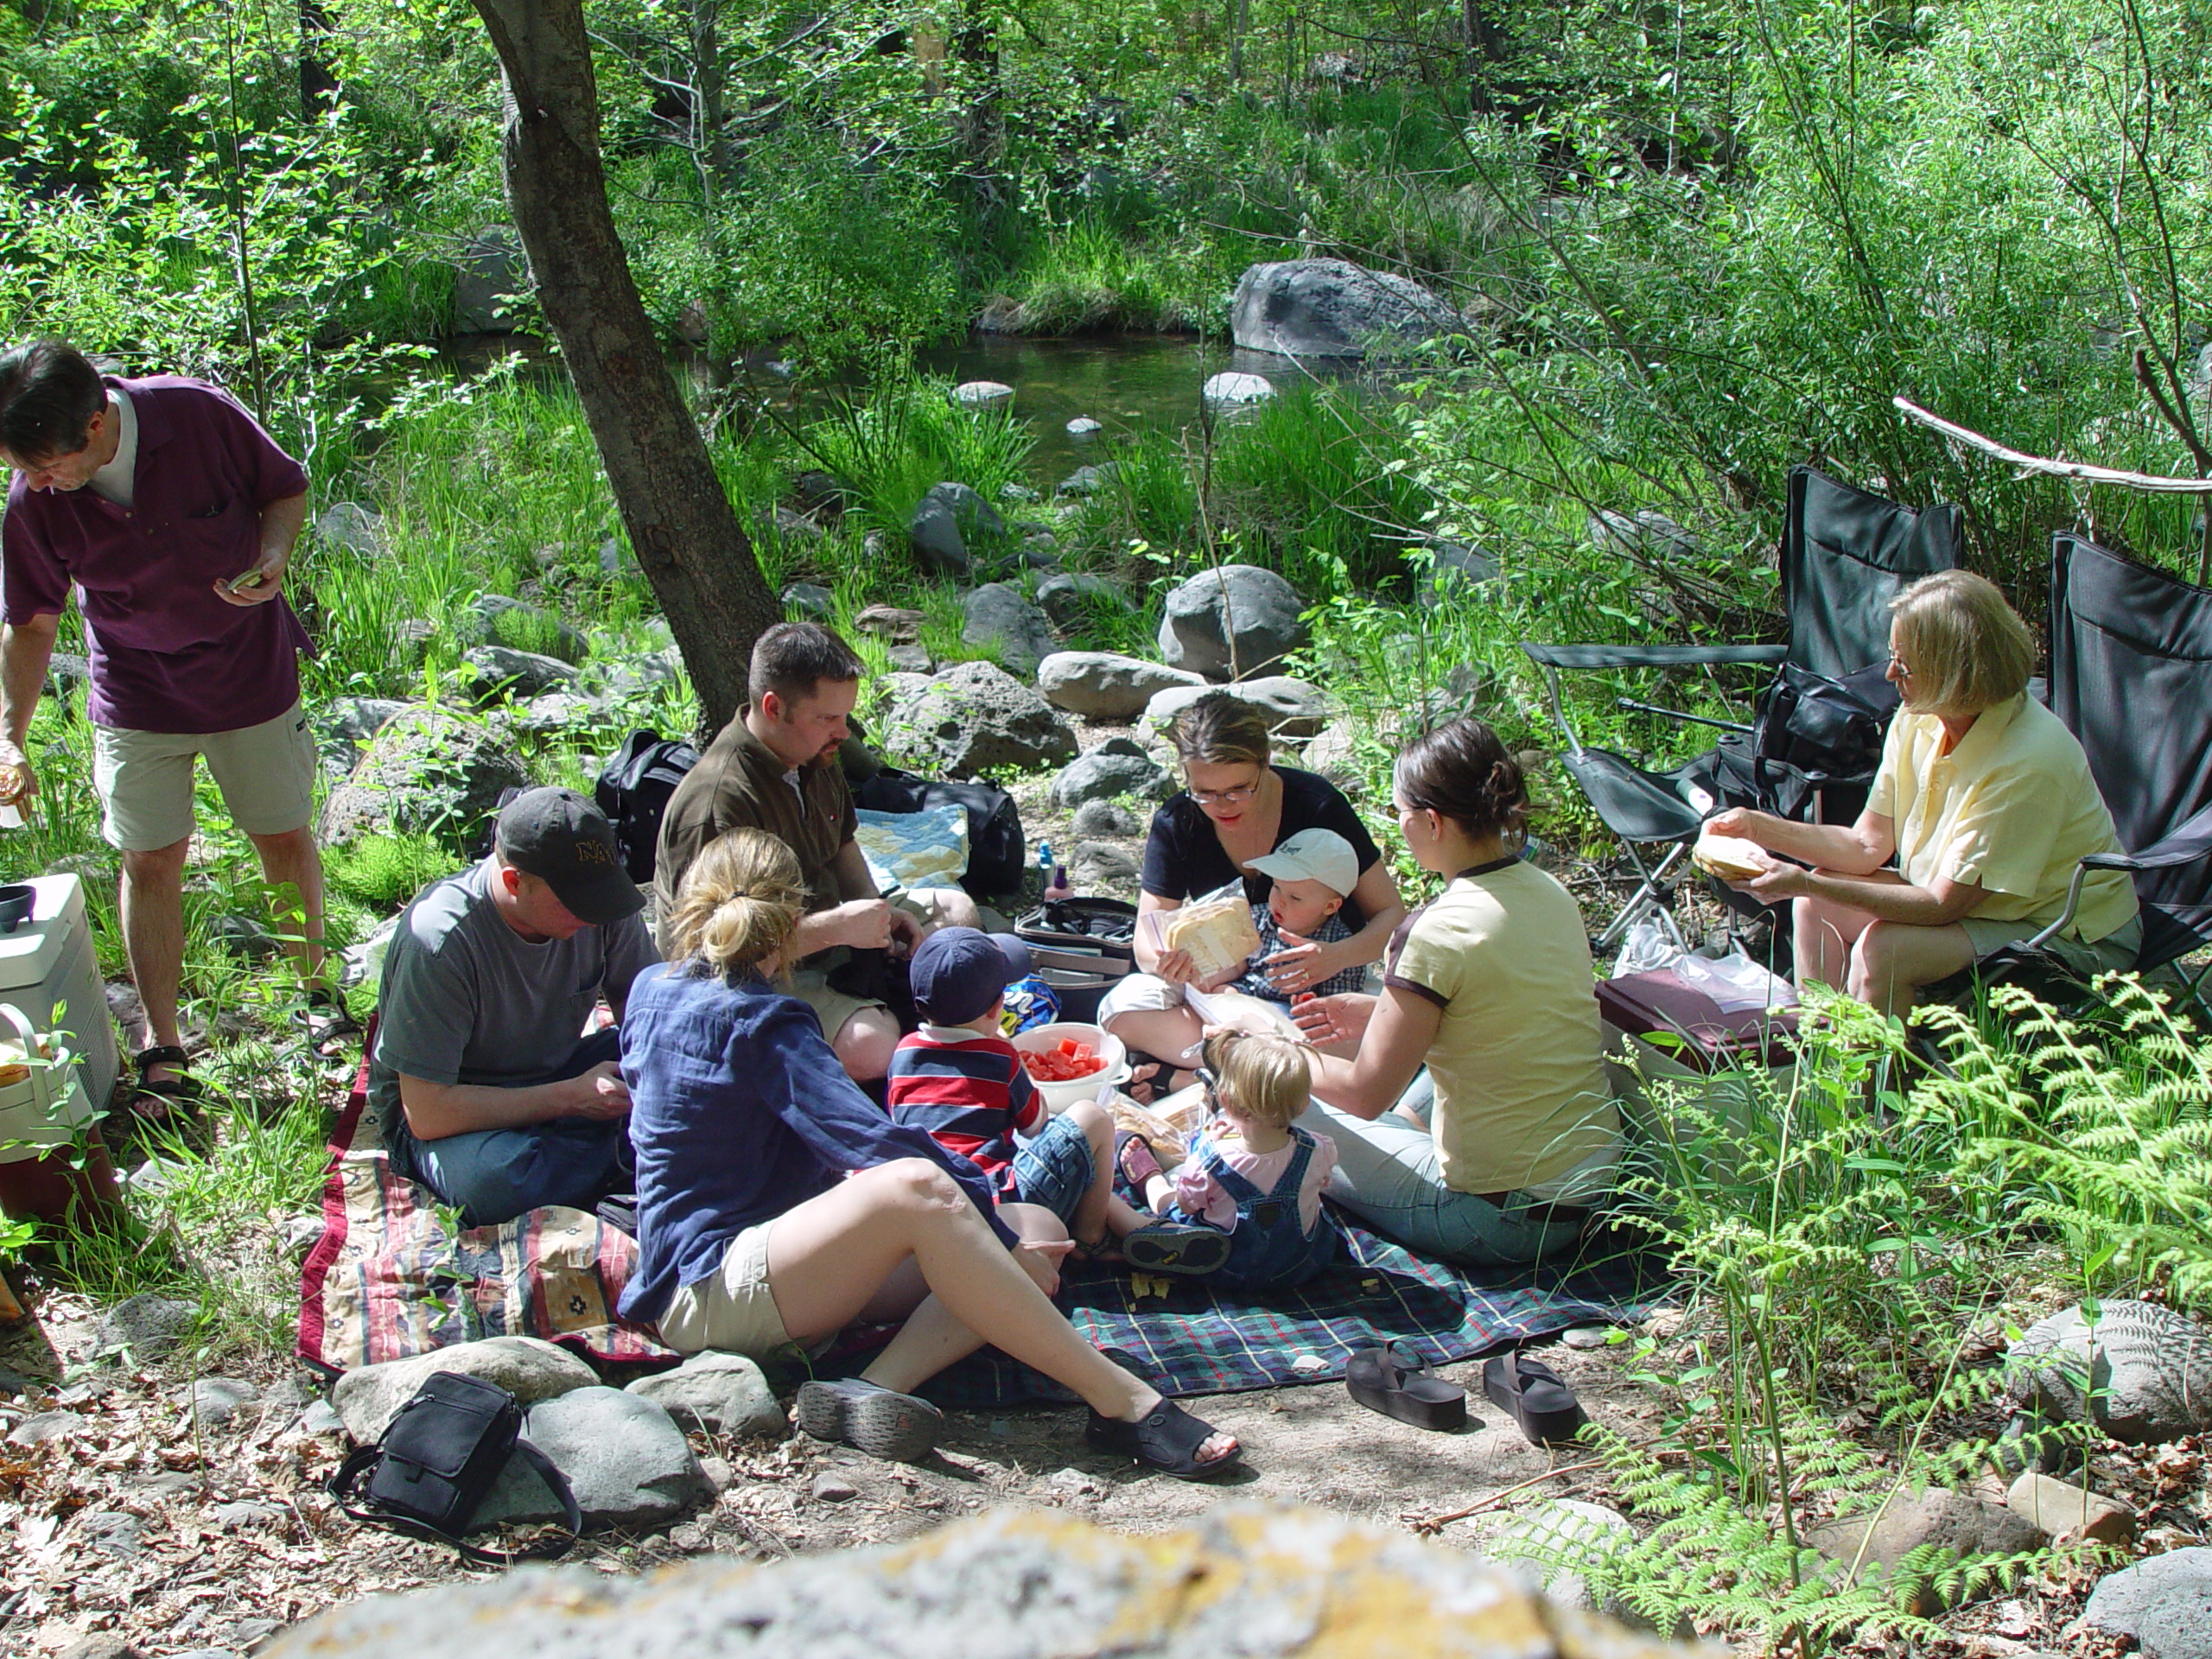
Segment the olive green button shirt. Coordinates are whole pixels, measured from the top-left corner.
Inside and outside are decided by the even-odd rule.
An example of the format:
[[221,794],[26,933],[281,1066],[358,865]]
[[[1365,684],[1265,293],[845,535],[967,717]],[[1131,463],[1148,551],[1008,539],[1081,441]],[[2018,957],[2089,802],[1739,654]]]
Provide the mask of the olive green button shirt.
[[657,850],[655,880],[657,915],[671,915],[683,876],[700,852],[714,839],[735,828],[755,828],[773,836],[792,849],[800,867],[809,914],[832,907],[843,899],[831,865],[841,849],[855,835],[858,822],[847,782],[836,760],[792,769],[748,730],[742,710],[722,730],[673,793],[664,815]]

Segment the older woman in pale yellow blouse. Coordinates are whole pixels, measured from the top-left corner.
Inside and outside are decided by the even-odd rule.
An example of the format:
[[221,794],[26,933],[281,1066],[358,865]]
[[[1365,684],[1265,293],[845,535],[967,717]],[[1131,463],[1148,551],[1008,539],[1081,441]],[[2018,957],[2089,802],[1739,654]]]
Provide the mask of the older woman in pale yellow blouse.
[[[1792,899],[1798,982],[1835,985],[1884,1013],[1904,1013],[1924,987],[1967,967],[1998,947],[2032,937],[2061,915],[2081,858],[2122,850],[2080,745],[2056,715],[2025,694],[2035,652],[2030,632],[1993,582],[1955,569],[1921,579],[1893,600],[1888,676],[1903,695],[1864,813],[1853,826],[1808,825],[1740,808],[1717,815],[1711,825],[1783,856],[1739,888],[1769,902]],[[2133,966],[2142,936],[2133,885],[2123,872],[2094,872],[2086,879],[2073,922],[2050,946],[2082,972]]]

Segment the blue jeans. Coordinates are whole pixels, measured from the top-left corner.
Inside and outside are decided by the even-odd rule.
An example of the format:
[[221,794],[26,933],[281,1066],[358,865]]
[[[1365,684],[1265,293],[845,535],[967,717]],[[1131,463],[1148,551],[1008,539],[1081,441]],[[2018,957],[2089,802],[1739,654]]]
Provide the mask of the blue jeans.
[[[460,1207],[467,1227],[497,1225],[537,1207],[560,1205],[588,1211],[603,1197],[633,1187],[634,1168],[626,1117],[611,1120],[563,1119],[523,1127],[466,1133],[425,1141],[408,1132],[402,1115],[395,1114],[396,1121],[384,1128],[395,1170],[429,1188],[442,1201]],[[601,1063],[619,1058],[619,1033],[612,1027],[582,1040],[556,1077],[574,1077]]]
[[1066,1116],[1052,1116],[1043,1125],[1037,1137],[1017,1151],[1013,1161],[1018,1201],[1043,1207],[1071,1224],[1077,1209],[1096,1179],[1095,1160],[1087,1135]]
[[[1572,1247],[1581,1235],[1579,1223],[1537,1220],[1541,1206],[1516,1203],[1512,1193],[1503,1205],[1446,1187],[1432,1134],[1392,1111],[1369,1122],[1315,1102],[1296,1122],[1299,1128],[1333,1138],[1339,1160],[1327,1191],[1329,1198],[1376,1231],[1425,1255],[1471,1266],[1520,1265]],[[1402,1095],[1400,1104],[1427,1117],[1433,1104],[1433,1085],[1425,1069]]]

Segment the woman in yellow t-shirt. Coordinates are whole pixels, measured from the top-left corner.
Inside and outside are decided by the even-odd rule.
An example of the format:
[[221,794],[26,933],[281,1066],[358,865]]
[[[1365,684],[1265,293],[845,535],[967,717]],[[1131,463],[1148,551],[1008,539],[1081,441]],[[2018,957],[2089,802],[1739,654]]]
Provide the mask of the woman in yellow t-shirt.
[[[1904,703],[1892,722],[1866,810],[1851,827],[1799,823],[1742,808],[1716,815],[1711,829],[1751,840],[1783,859],[1738,888],[1768,902],[1792,900],[1797,979],[1836,986],[1887,1014],[1908,1011],[1923,988],[1962,969],[1998,947],[2031,938],[2060,916],[2080,859],[2122,850],[2080,745],[2056,716],[2025,693],[2035,651],[2027,626],[1986,578],[1956,569],[1922,578],[1893,600],[1888,673]],[[2087,876],[2072,924],[2050,946],[2082,972],[2132,968],[2142,938],[2133,887],[2126,873],[2105,870]]]
[[1417,863],[1448,879],[1446,889],[1397,929],[1386,956],[1383,993],[1309,997],[1294,1004],[1294,1014],[1315,1043],[1357,1042],[1351,1058],[1313,1058],[1314,1105],[1300,1126],[1334,1137],[1339,1159],[1328,1194],[1378,1230],[1424,1253],[1474,1265],[1529,1262],[1573,1244],[1590,1205],[1608,1189],[1619,1147],[1618,1117],[1605,1084],[1590,954],[1578,905],[1556,880],[1520,859],[1527,800],[1522,772],[1486,724],[1462,718],[1414,742],[1398,760],[1393,791],[1402,831]]

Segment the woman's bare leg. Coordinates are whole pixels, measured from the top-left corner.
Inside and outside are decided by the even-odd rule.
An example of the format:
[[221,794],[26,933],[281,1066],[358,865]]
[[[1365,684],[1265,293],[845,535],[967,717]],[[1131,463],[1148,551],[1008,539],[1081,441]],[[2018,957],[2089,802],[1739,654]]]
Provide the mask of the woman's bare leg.
[[[887,1284],[897,1283],[911,1274],[912,1282],[924,1293],[918,1302],[909,1302],[906,1321],[885,1350],[861,1375],[864,1379],[903,1394],[983,1345],[983,1339],[962,1323],[934,1296],[929,1294],[911,1257]],[[999,1217],[1025,1239],[1044,1243],[1064,1242],[1069,1237],[1066,1226],[1048,1211],[1035,1205],[1014,1204],[1001,1205]]]
[[[1160,1402],[1158,1392],[1118,1368],[1080,1337],[1007,1250],[952,1178],[928,1160],[911,1159],[868,1169],[778,1218],[768,1236],[767,1263],[772,1294],[790,1338],[802,1344],[829,1336],[862,1311],[897,1268],[911,1256],[945,1311],[973,1335],[1067,1386],[1107,1418],[1137,1421]],[[1217,1434],[1199,1452],[1210,1462],[1234,1446],[1233,1438]],[[945,1338],[925,1332],[928,1342],[940,1344]]]
[[1848,988],[1851,995],[1884,1014],[1904,1015],[1914,1006],[1920,988],[1971,966],[1976,957],[1968,931],[1958,925],[1935,926],[1875,922],[1862,932],[1853,952]]
[[1117,1014],[1103,1027],[1129,1047],[1150,1053],[1170,1066],[1187,1070],[1197,1059],[1186,1052],[1203,1037],[1203,1025],[1197,1013],[1186,1005],[1166,1010],[1135,1010]]
[[[1815,982],[1837,989],[1848,989],[1852,949],[1873,918],[1855,907],[1808,896],[1793,900],[1793,918],[1795,977],[1799,989]],[[1868,880],[1899,880],[1891,872],[1878,872]]]

